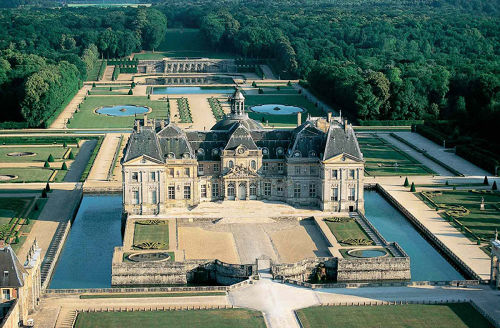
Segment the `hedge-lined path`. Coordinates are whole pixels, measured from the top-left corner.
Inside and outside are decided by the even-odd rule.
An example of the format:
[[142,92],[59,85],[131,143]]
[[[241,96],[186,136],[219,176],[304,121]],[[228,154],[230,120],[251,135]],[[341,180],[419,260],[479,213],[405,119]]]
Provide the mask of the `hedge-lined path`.
[[190,123],[192,130],[197,130],[201,131],[205,130],[209,130],[215,125],[216,121],[209,104],[208,98],[213,97],[220,97],[220,94],[206,94],[201,95],[187,95],[189,106],[191,112],[193,123]]
[[396,135],[404,139],[419,148],[425,150],[428,154],[445,163],[466,176],[490,176],[491,174],[452,152],[450,152],[450,149],[446,149],[417,133],[411,132],[395,132]]
[[108,133],[105,137],[88,177],[87,181],[107,181],[108,174],[110,167],[113,163],[113,160],[116,150],[120,145],[120,133]]
[[116,66],[106,66],[105,73],[104,71],[103,78],[99,81],[104,82],[112,81],[112,79],[114,68]]
[[87,140],[82,143],[79,150],[78,154],[75,159],[69,167],[69,169],[64,178],[64,182],[78,182],[80,179],[91,156],[93,151],[97,144],[97,139],[90,139],[92,140]]
[[88,91],[92,89],[92,85],[84,85],[73,98],[70,102],[54,121],[50,126],[49,129],[65,129],[67,120],[71,118],[76,110],[78,105],[82,102]]

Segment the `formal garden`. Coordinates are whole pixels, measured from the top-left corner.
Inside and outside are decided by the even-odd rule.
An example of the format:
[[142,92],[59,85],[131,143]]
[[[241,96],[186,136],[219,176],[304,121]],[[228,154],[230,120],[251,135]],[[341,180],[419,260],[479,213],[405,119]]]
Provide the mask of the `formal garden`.
[[217,98],[211,97],[208,99],[209,104],[216,121],[219,121],[223,119],[225,114],[223,110],[222,106],[220,102]]
[[331,218],[325,218],[324,221],[341,246],[367,246],[374,245],[373,241],[354,218],[348,217],[333,217]]
[[489,190],[452,190],[424,191],[417,194],[429,207],[436,209],[441,216],[446,219],[471,239],[479,243],[484,242],[488,243],[494,236],[496,230],[500,230],[500,192]]
[[169,248],[169,228],[167,220],[153,220],[139,220],[135,222],[134,226],[133,245],[133,249],[138,249],[142,250],[147,249],[158,249],[165,250]]
[[193,123],[190,106],[187,98],[181,97],[183,98],[180,98],[176,99],[178,110],[180,118],[180,123]]
[[[144,96],[130,96],[111,96],[107,97],[101,96],[87,96],[73,116],[68,123],[68,128],[130,128],[134,126],[135,115],[123,116],[118,115],[114,116],[110,115],[96,113],[95,111],[103,107],[124,106],[133,106],[150,108],[152,112],[147,115],[151,118],[164,119],[169,118],[169,105],[166,101],[156,100],[151,100]],[[142,119],[143,114],[136,116]]]
[[404,327],[407,328],[493,328],[493,325],[486,319],[469,303],[452,303],[448,304],[417,304],[395,305],[363,306],[319,306],[302,309],[296,311],[302,327],[307,328],[360,328],[373,327],[396,328]]
[[376,176],[389,176],[412,175],[430,175],[435,174],[433,171],[422,164],[409,155],[388,142],[380,138],[372,136],[366,136],[358,135],[358,140],[361,151],[365,160],[365,171],[367,175]]
[[89,95],[129,95],[130,92],[131,94],[132,87],[131,89],[131,84],[94,84],[89,92]]
[[119,327],[123,328],[148,327],[152,328],[156,327],[197,328],[231,328],[235,327],[244,328],[264,328],[266,327],[262,314],[256,311],[241,309],[217,309],[219,310],[159,311],[114,312],[83,313],[79,313],[75,325],[76,328],[98,327],[104,328]]

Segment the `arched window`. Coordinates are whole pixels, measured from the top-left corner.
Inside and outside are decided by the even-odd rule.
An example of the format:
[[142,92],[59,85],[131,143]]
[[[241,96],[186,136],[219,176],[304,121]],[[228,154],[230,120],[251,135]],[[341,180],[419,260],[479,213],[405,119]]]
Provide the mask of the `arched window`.
[[256,196],[257,194],[257,186],[254,184],[250,184],[249,190],[250,196]]
[[251,162],[251,168],[254,170],[256,170],[256,162],[257,161],[253,160]]
[[264,147],[263,149],[262,147],[262,154],[264,155],[268,155],[269,153],[269,152],[268,148]]
[[227,191],[227,196],[230,197],[235,196],[235,187],[233,183],[229,183],[231,184],[228,184]]
[[231,160],[229,160],[228,165],[229,168],[233,168],[234,166],[234,162]]

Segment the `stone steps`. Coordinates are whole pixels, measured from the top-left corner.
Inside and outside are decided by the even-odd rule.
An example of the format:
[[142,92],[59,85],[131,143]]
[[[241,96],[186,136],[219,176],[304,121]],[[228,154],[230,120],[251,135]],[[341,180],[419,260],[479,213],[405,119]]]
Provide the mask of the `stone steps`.
[[57,253],[58,248],[60,243],[62,239],[68,223],[67,221],[63,221],[65,222],[60,222],[54,234],[54,236],[48,248],[44,259],[41,265],[41,281],[43,285],[50,271],[50,269]]
[[62,308],[59,314],[55,327],[58,328],[73,328],[77,315],[78,314],[76,310]]

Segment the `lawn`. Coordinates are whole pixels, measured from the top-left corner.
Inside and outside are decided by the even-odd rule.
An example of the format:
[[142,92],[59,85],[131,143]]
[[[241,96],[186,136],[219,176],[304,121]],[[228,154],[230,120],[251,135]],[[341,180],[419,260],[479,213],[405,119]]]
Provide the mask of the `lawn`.
[[434,174],[434,172],[407,154],[391,144],[380,138],[374,137],[366,137],[358,135],[358,141],[365,160],[365,170],[368,175],[375,176],[384,176],[417,175],[429,175]]
[[[67,150],[68,149],[61,146],[39,147],[26,147],[0,147],[0,163],[17,163],[40,162],[45,162],[52,153],[55,161],[60,161]],[[8,156],[9,153],[13,153],[16,152],[32,152],[37,155],[31,156]],[[72,148],[72,153],[76,156],[79,148]]]
[[28,198],[20,197],[0,197],[0,225],[5,224],[10,222],[13,217],[19,217],[27,208],[34,199],[30,197]]
[[[79,112],[74,114],[74,116],[70,121],[69,128],[132,128],[134,123],[134,116],[127,116],[121,117],[96,114],[95,109],[105,106],[124,105],[129,105],[146,106],[152,108],[152,112],[148,114],[148,118],[161,118],[165,119],[169,117],[168,105],[166,101],[156,101],[150,100],[143,96],[111,96],[107,97],[101,96],[87,96],[87,98],[82,104]],[[142,114],[137,117],[142,118]]]
[[224,310],[201,310],[179,311],[157,311],[135,312],[112,312],[90,313],[79,313],[75,324],[75,328],[99,327],[103,328],[118,327],[124,328],[149,327],[203,328],[231,328],[235,327],[246,328],[266,328],[262,313],[255,311],[240,309],[226,309]]
[[[145,224],[135,223],[134,232],[133,245],[140,245],[146,243],[153,243],[157,245],[153,249],[169,249],[169,236],[168,221],[160,221],[160,224]],[[145,247],[133,247],[136,249],[150,249]]]
[[152,293],[130,294],[123,293],[117,294],[119,293],[98,294],[80,295],[80,299],[84,299],[107,298],[139,298],[162,297],[182,297],[205,296],[222,296],[226,295],[226,292],[169,292],[165,293]]
[[[446,211],[452,211],[455,209],[465,208],[467,211],[456,211],[453,213],[449,212],[456,220],[467,228],[480,238],[488,240],[493,237],[496,229],[500,230],[500,192],[476,192],[465,190],[448,190],[431,193],[426,193],[434,204],[430,204],[426,202],[431,208],[435,204],[444,211],[439,213],[443,216],[447,217]],[[480,211],[481,198],[484,198],[485,210]]]
[[285,115],[272,115],[252,112],[248,109],[253,106],[267,104],[277,104],[295,106],[305,109],[307,111],[302,113],[302,120],[305,121],[305,119],[309,114],[314,117],[323,116],[327,114],[320,109],[316,108],[314,104],[301,95],[286,94],[284,95],[270,95],[262,94],[260,95],[247,95],[245,99],[245,104],[249,112],[249,117],[260,122],[268,121],[270,125],[291,125],[293,126],[297,124],[297,114]]
[[87,81],[96,81],[98,78],[98,74],[100,69],[101,63],[101,61],[98,61],[91,70],[87,72]]
[[352,242],[346,242],[349,240],[356,240],[363,239],[371,242],[371,239],[354,219],[353,219],[346,222],[330,222],[325,220],[325,222],[337,240],[341,245],[352,245]]
[[399,328],[403,327],[408,328],[488,328],[493,327],[487,320],[468,303],[456,303],[452,304],[424,305],[417,304],[382,306],[353,306],[313,307],[297,310],[296,312],[304,328],[337,328],[366,328],[368,327]]
[[47,182],[49,178],[53,171],[52,169],[48,168],[0,168],[0,175],[15,175],[19,178],[12,180],[8,180],[0,181],[0,183],[9,183],[13,182],[17,183],[26,182]]
[[235,54],[223,52],[217,52],[211,49],[198,29],[168,29],[164,39],[157,49],[155,53],[150,52],[141,54],[137,54],[133,57],[140,60],[153,59],[161,59],[164,57],[194,57],[217,58],[232,58],[236,56]]

